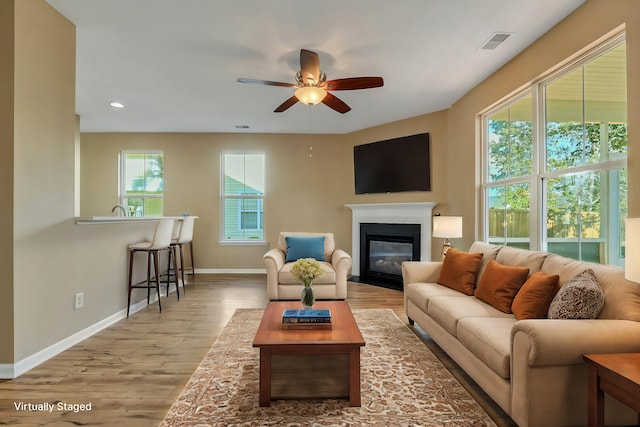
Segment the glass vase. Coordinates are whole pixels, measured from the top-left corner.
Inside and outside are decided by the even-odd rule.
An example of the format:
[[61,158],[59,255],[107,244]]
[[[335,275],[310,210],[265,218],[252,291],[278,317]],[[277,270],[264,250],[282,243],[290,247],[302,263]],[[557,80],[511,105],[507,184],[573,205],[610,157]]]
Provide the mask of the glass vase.
[[304,309],[311,309],[315,301],[315,297],[314,294],[313,289],[310,285],[312,284],[306,285],[306,283],[301,292],[301,303]]

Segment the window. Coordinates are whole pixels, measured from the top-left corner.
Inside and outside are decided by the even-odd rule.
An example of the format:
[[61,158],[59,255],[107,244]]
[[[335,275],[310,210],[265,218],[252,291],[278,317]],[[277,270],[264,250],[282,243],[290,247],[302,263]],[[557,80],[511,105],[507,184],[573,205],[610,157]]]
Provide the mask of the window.
[[534,84],[525,91],[483,115],[484,176],[483,180],[484,202],[483,229],[488,242],[520,247],[545,250],[578,259],[601,263],[623,265],[624,218],[627,214],[627,184],[626,161],[627,146],[626,87],[626,45],[622,35],[587,54],[566,68]]
[[120,156],[120,204],[125,210],[127,216],[163,216],[164,183],[164,156],[162,151],[147,151],[143,152],[121,151]]
[[261,153],[230,153],[222,153],[222,201],[221,205],[222,213],[222,240],[238,242],[259,241],[264,241],[264,169],[265,155]]
[[486,186],[488,207],[489,242],[507,244],[524,248],[530,248],[531,229],[530,225],[531,179],[533,168],[533,141],[532,96],[530,92],[486,117],[488,128],[488,182]]

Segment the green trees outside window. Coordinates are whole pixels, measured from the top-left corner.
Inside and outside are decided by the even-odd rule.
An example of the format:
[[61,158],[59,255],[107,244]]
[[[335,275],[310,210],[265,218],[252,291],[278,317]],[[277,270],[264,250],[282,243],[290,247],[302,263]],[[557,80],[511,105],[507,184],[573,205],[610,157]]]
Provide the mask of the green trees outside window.
[[483,116],[486,175],[483,181],[485,196],[484,228],[488,241],[526,248],[546,250],[574,258],[603,263],[622,265],[624,254],[624,219],[627,214],[627,188],[626,45],[622,36],[589,53],[582,59],[560,72],[534,84],[523,93]]
[[163,216],[164,183],[164,154],[158,151],[134,152],[124,151],[120,154],[120,205],[123,206],[128,216]]

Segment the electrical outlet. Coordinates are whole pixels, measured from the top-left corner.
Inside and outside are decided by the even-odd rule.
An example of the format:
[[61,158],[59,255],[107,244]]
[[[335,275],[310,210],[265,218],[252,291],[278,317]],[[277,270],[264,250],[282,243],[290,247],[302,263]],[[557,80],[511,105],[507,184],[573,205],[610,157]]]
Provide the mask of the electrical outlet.
[[76,293],[75,296],[75,304],[74,306],[76,310],[79,309],[83,307],[84,299],[84,294],[82,293]]

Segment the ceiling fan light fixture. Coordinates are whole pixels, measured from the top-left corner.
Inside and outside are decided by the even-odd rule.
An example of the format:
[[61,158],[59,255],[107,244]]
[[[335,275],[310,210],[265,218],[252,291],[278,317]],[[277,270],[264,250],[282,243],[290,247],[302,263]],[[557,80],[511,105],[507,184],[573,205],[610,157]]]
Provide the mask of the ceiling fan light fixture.
[[326,97],[327,93],[324,89],[314,86],[306,86],[297,89],[294,94],[297,99],[301,102],[308,105],[315,105],[319,103]]

